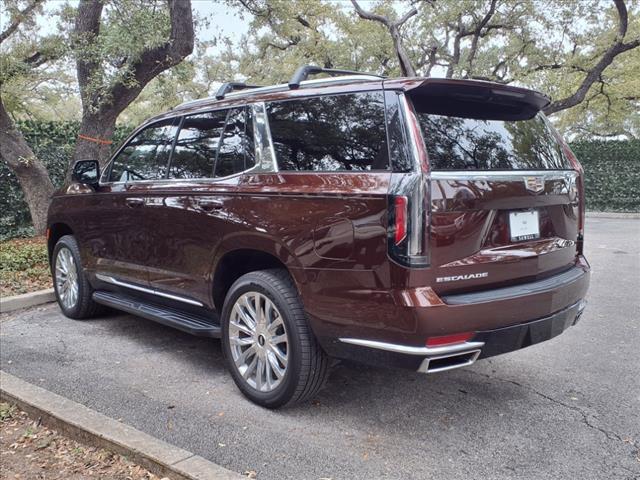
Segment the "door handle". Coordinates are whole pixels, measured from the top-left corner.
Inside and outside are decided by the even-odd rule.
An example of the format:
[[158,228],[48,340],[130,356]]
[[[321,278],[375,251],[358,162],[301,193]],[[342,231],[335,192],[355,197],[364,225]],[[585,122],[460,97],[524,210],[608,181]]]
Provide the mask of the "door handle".
[[127,206],[132,208],[135,207],[140,207],[144,205],[144,199],[140,198],[133,197],[129,198],[125,198],[125,204],[126,202]]
[[196,204],[202,209],[206,211],[211,211],[218,210],[222,209],[224,205],[222,201],[218,200],[202,198],[196,200]]

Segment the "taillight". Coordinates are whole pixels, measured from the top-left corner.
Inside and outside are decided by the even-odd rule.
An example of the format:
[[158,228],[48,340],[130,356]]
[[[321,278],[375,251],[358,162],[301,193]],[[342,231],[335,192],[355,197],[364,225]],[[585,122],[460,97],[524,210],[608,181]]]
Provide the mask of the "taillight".
[[585,206],[584,191],[584,186],[583,182],[584,176],[584,171],[577,158],[570,148],[563,139],[562,144],[563,151],[565,155],[570,162],[573,169],[579,174],[576,180],[578,191],[578,200],[580,205],[579,218],[579,233],[582,234],[584,229]]
[[585,216],[585,203],[586,205],[584,190],[584,169],[571,149],[564,139],[547,119],[547,123],[551,129],[560,145],[564,155],[570,163],[572,168],[577,174],[575,182],[575,187],[577,191],[577,197],[575,200],[578,204],[578,215],[577,254],[582,255],[583,251]]
[[428,265],[427,245],[428,239],[428,209],[425,195],[426,185],[420,174],[413,178],[409,173],[400,184],[405,188],[401,194],[389,194],[388,245],[389,256],[399,264],[410,267],[423,267]]
[[584,184],[584,171],[576,156],[565,141],[561,137],[561,143],[564,155],[565,155],[571,164],[573,169],[577,172],[576,182],[578,209],[578,225],[577,248],[577,253],[581,255],[583,252],[584,230],[585,220],[585,207]]
[[408,201],[406,196],[394,196],[394,210],[395,216],[394,227],[395,229],[394,238],[396,246],[400,245],[402,241],[406,239],[407,233],[407,205]]
[[428,243],[430,210],[429,197],[428,159],[419,125],[411,106],[404,95],[388,95],[386,107],[390,113],[388,119],[391,163],[402,167],[392,173],[389,187],[388,208],[388,253],[390,258],[401,265],[409,267],[428,267]]

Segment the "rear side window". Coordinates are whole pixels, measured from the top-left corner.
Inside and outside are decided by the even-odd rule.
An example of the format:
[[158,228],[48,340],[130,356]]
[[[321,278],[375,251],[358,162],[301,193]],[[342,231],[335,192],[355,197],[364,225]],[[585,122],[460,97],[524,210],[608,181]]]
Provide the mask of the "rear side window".
[[528,120],[499,120],[467,118],[432,114],[427,112],[420,112],[418,107],[417,114],[422,130],[432,170],[554,170],[571,168],[550,128],[541,113]]
[[171,146],[176,134],[175,119],[170,119],[153,124],[136,134],[118,154],[113,161],[108,181],[115,182],[126,182],[157,179],[165,177]]
[[382,92],[368,92],[364,93],[317,97],[273,103],[269,104],[267,109],[270,129],[279,169],[298,171],[351,171],[388,170],[389,166],[384,113],[384,101]]
[[183,121],[172,157],[169,172],[169,178],[180,179],[209,178],[213,176],[214,165],[216,154],[223,131],[227,115],[227,109],[201,114],[186,116]]

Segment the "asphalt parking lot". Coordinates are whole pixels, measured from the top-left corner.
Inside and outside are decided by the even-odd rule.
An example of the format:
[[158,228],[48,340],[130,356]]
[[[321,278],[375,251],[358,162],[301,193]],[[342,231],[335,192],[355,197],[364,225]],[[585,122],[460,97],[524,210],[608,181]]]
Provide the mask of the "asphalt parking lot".
[[55,304],[4,317],[0,326],[0,366],[4,371],[71,399],[238,472],[256,471],[259,479],[513,479],[640,479],[640,224],[640,220],[589,218],[586,233],[587,256],[594,268],[588,306],[579,324],[559,337],[525,350],[480,362],[469,368],[427,376],[411,372],[342,364],[334,369],[327,387],[311,403],[276,412],[256,407],[242,397],[222,364],[220,342],[190,336],[133,316],[113,315],[83,323],[64,318]]

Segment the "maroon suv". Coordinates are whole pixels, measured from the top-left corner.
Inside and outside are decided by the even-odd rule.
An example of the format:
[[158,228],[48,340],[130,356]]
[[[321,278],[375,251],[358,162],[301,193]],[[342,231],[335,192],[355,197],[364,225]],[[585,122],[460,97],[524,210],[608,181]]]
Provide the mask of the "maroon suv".
[[[486,82],[414,78],[388,79],[352,72],[301,67],[288,84],[266,87],[224,83],[215,97],[189,102],[147,121],[132,134],[101,172],[95,160],[76,163],[72,182],[54,196],[49,212],[48,243],[57,298],[64,314],[76,320],[93,316],[104,306],[124,311],[197,335],[222,338],[223,350],[236,385],[254,402],[272,408],[307,399],[324,385],[331,356],[431,373],[471,365],[474,361],[548,340],[575,323],[582,312],[589,281],[589,266],[583,255],[584,198],[582,170],[574,155],[541,112],[549,99],[534,91]],[[315,73],[328,73],[328,78],[305,80]]]

